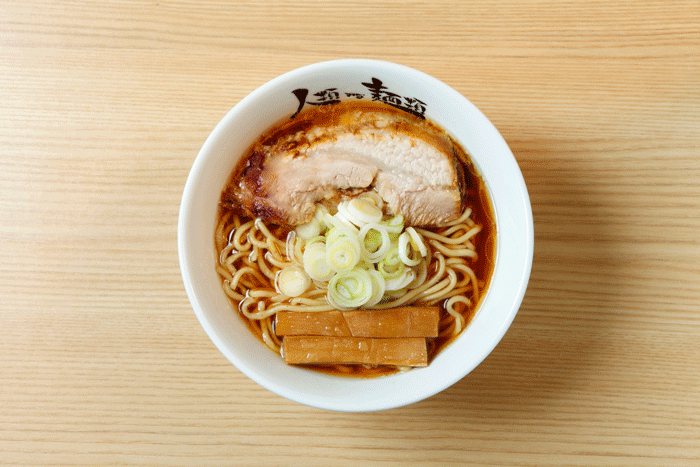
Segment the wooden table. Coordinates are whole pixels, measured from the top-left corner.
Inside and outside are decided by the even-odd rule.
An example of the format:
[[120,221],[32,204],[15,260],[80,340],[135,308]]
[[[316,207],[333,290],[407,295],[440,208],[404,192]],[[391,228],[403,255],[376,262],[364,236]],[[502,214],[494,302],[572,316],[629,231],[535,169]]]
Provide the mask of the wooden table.
[[[700,4],[696,1],[512,1],[236,2],[42,2],[0,2],[0,413],[0,465],[344,466],[467,465],[540,466],[700,466]],[[191,309],[180,276],[176,245],[176,225],[181,194],[190,166],[207,135],[228,110],[253,89],[279,74],[309,63],[345,57],[379,58],[416,67],[452,85],[487,114],[508,141],[523,171],[533,203],[536,241],[532,278],[520,312],[500,345],[475,371],[444,392],[409,407],[376,413],[346,414],[321,411],[288,401],[254,384],[226,360],[208,339]]]

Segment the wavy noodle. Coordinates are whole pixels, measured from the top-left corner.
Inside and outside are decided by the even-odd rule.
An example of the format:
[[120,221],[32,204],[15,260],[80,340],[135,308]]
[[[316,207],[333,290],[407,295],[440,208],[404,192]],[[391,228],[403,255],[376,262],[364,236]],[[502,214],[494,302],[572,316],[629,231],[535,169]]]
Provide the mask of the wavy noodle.
[[453,246],[449,245],[442,244],[441,242],[434,240],[430,240],[430,244],[445,255],[449,257],[457,256],[474,258],[478,257],[476,251],[469,248],[454,248]]
[[[269,226],[259,219],[253,220],[240,217],[233,209],[221,214],[215,233],[215,243],[220,254],[216,270],[222,281],[222,287],[232,304],[247,321],[250,329],[274,352],[281,353],[281,341],[274,331],[274,316],[279,311],[321,312],[334,309],[326,300],[326,283],[314,281],[312,287],[299,297],[287,298],[275,289],[275,276],[282,268],[301,263],[301,243],[283,227]],[[467,209],[459,218],[440,229],[415,229],[427,239],[428,251],[427,264],[407,290],[400,292],[398,296],[375,305],[371,309],[387,309],[414,304],[439,305],[442,309],[438,339],[429,339],[429,350],[432,355],[447,341],[457,335],[466,327],[479,300],[479,288],[476,276],[470,264],[478,258],[473,239],[482,228],[471,220],[472,209]],[[335,371],[352,372],[346,368],[336,368]]]
[[265,260],[275,267],[281,269],[285,267],[292,266],[294,263],[281,259],[270,251],[267,251],[264,256]]
[[[467,244],[467,241],[479,232],[481,228],[477,226],[467,230],[464,234],[457,237],[451,237],[450,234],[440,234],[424,229],[415,229],[424,236],[436,240],[440,243],[450,245]],[[459,225],[460,228],[455,231],[463,230]],[[473,244],[472,244],[470,249],[474,249]]]

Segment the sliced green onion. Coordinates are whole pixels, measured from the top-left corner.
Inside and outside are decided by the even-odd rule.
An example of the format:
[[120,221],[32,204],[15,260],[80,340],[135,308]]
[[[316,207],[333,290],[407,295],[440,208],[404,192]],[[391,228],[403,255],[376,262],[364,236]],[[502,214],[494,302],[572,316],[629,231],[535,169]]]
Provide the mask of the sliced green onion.
[[326,259],[326,246],[324,242],[316,241],[307,245],[303,254],[303,263],[306,274],[312,279],[318,281],[327,281],[331,279],[335,273],[331,268]]
[[312,218],[309,222],[296,226],[295,231],[297,236],[305,240],[315,237],[320,235],[321,231],[321,224],[316,218]]
[[275,277],[275,285],[278,292],[289,297],[296,297],[304,293],[309,288],[311,281],[309,277],[301,267],[297,266],[289,266],[279,271]]
[[347,236],[352,236],[354,235],[350,232],[341,228],[333,227],[326,232],[325,237],[325,243],[330,244],[336,240],[342,237]]
[[328,229],[337,228],[349,234],[354,234],[356,235],[360,230],[350,222],[337,214],[333,216],[327,213],[324,216],[324,222],[328,227]]
[[387,254],[377,265],[377,269],[385,279],[395,278],[401,275],[405,269],[405,264],[402,262],[398,252],[398,248],[394,246]]
[[363,232],[361,228],[359,239],[361,244],[368,253],[375,253],[381,248],[383,243],[381,234],[373,229]]
[[381,262],[382,263],[389,266],[401,266],[402,262],[399,256],[398,250],[398,246],[393,246]]
[[370,262],[375,263],[384,258],[391,248],[391,241],[387,230],[385,226],[377,223],[370,223],[361,228],[358,237],[362,251],[363,257],[367,258]]
[[355,198],[347,202],[346,208],[351,221],[359,226],[370,223],[376,223],[381,221],[383,215],[382,211],[373,201],[365,199]]
[[359,230],[357,226],[346,216],[342,215],[340,211],[333,216],[333,217],[338,220],[341,224],[354,233],[357,233]]
[[[420,258],[418,250],[414,248],[411,242],[411,237],[409,233],[405,232],[399,236],[398,254],[403,263],[409,266],[414,266],[419,264]],[[410,252],[414,252],[416,255],[410,255]],[[409,256],[417,256],[414,258]]]
[[323,243],[327,242],[326,241],[326,237],[322,235],[320,235],[306,240],[305,244],[305,248],[314,243],[320,242]]
[[422,257],[427,257],[427,248],[420,234],[412,227],[409,227],[405,229],[409,234],[411,238],[413,247],[417,249],[420,253]]
[[403,215],[399,214],[389,219],[382,223],[386,226],[389,233],[401,233],[404,228],[404,220]]
[[355,267],[359,267],[368,270],[368,271],[375,270],[375,264],[371,262],[369,262],[366,258],[362,257],[358,263]]
[[389,279],[387,279],[385,284],[386,290],[391,291],[399,290],[407,287],[415,278],[415,272],[410,269],[405,269],[403,273],[397,277]]
[[314,213],[314,217],[319,223],[323,223],[324,219],[324,215],[329,213],[328,209],[323,205],[319,204],[316,204],[316,209]]
[[358,197],[361,199],[367,199],[372,201],[376,207],[382,210],[384,206],[384,201],[382,197],[375,191],[368,191],[363,193]]
[[348,201],[344,201],[338,204],[338,212],[332,217],[335,217],[342,221],[357,227],[362,227],[363,223],[358,223],[350,214],[348,211]]
[[373,288],[371,274],[366,270],[359,267],[347,272],[336,274],[330,281],[328,285],[327,299],[331,305],[339,309],[344,310],[357,308],[368,302],[373,296]]
[[333,216],[344,222],[356,225],[353,221],[348,213],[347,208],[347,201],[343,201],[337,205],[337,213]]
[[386,284],[384,278],[376,269],[372,269],[368,271],[372,280],[372,297],[363,305],[368,307],[373,306],[377,304],[383,299],[386,288]]
[[338,273],[351,271],[358,263],[361,256],[361,251],[358,239],[354,236],[340,235],[331,242],[327,240],[326,247],[326,259],[331,269]]

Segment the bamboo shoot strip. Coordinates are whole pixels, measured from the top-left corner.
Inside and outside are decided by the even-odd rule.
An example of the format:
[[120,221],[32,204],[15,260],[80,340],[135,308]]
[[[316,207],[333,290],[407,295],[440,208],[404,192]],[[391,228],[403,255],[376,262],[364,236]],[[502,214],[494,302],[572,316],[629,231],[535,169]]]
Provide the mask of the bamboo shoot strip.
[[303,335],[390,338],[417,337],[434,337],[438,335],[439,307],[420,307],[410,306],[384,310],[305,312],[279,311],[276,316],[275,331],[278,336]]

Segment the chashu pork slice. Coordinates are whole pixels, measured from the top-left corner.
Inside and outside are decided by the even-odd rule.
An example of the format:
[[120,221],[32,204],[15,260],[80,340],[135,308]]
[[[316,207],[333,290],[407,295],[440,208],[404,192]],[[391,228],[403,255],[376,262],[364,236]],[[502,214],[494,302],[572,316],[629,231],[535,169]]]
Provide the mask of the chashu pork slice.
[[344,126],[316,128],[307,132],[291,135],[271,145],[257,147],[247,162],[239,182],[232,191],[223,195],[224,204],[238,205],[255,217],[290,225],[296,225],[309,221],[313,215],[316,203],[338,199],[373,189],[384,199],[393,214],[403,214],[407,225],[426,226],[438,226],[457,218],[462,211],[462,195],[463,173],[451,142],[445,135],[428,134],[423,130],[401,131],[395,128],[388,130],[385,123],[375,121],[359,128]]

